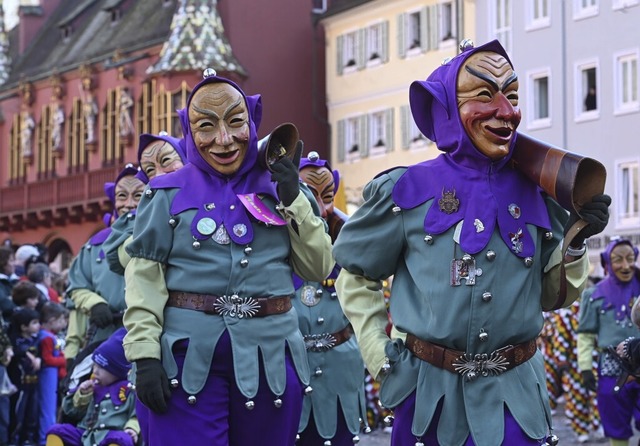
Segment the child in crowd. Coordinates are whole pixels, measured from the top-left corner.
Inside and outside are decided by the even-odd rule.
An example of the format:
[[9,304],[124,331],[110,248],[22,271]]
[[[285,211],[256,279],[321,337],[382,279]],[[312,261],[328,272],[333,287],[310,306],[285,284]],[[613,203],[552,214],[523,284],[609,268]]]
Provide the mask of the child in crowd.
[[11,424],[13,428],[12,437],[14,444],[23,446],[35,445],[38,419],[38,375],[41,365],[41,360],[39,352],[40,336],[40,315],[36,310],[25,307],[14,312],[11,322],[10,337],[15,354],[10,366],[10,376],[12,380],[18,387],[18,396],[15,400],[15,410],[11,413],[16,415]]
[[9,378],[7,371],[7,367],[14,355],[13,347],[9,338],[2,328],[0,328],[0,446],[5,446],[9,444],[10,408],[10,396],[16,393],[17,389]]
[[62,350],[63,342],[58,336],[59,332],[66,328],[66,309],[58,303],[48,302],[42,308],[40,313],[41,327],[41,334],[40,348],[42,363],[39,375],[39,418],[40,444],[45,446],[45,437],[48,430],[56,421],[58,402],[58,393],[59,383],[66,377],[66,362]]
[[32,310],[36,310],[40,299],[40,292],[36,286],[36,285],[28,281],[21,281],[14,286],[11,293],[12,299],[16,307],[15,311],[25,308],[28,308]]
[[131,366],[125,358],[122,343],[126,330],[122,328],[116,331],[105,341],[97,347],[92,356],[94,362],[92,378],[84,381],[64,398],[62,408],[66,415],[79,419],[78,425],[66,424],[55,424],[47,432],[46,446],[88,446],[97,445],[104,446],[114,444],[121,446],[132,446],[137,443],[140,430],[135,411],[136,394],[131,390],[127,376]]

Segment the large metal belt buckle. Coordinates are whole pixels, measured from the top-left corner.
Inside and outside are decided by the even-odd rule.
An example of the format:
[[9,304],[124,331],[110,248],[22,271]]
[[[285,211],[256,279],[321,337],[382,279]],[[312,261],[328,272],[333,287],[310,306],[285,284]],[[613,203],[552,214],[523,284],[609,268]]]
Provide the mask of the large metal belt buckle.
[[337,341],[334,336],[328,333],[323,333],[321,334],[317,334],[305,335],[304,338],[305,346],[308,351],[319,352],[325,351],[330,349],[334,347]]
[[501,374],[507,370],[509,362],[501,353],[512,346],[508,345],[489,354],[477,354],[473,355],[466,353],[462,355],[452,364],[455,370],[460,374],[468,381],[473,381],[479,376],[487,377],[488,376],[496,376]]
[[235,317],[240,319],[245,318],[250,318],[256,315],[260,309],[260,305],[258,301],[251,297],[240,297],[235,294],[230,296],[224,295],[217,298],[213,306],[220,315],[224,316]]

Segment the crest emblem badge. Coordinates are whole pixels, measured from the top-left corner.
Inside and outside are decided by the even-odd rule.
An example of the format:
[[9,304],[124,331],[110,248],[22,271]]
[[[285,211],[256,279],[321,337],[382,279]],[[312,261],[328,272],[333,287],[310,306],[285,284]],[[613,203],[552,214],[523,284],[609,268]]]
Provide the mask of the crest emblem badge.
[[523,232],[521,228],[519,228],[517,232],[513,233],[509,232],[509,237],[512,244],[512,251],[517,254],[521,252],[522,252],[523,248],[523,241],[522,243]]
[[455,189],[449,191],[443,188],[442,193],[442,198],[438,199],[439,209],[446,214],[451,214],[458,211],[459,207],[459,200],[455,196]]
[[508,210],[511,216],[515,219],[519,219],[521,215],[521,209],[517,204],[513,203],[512,203],[508,206]]
[[217,226],[215,221],[212,218],[207,217],[200,219],[197,223],[196,228],[200,234],[205,235],[209,235],[213,234]]
[[222,245],[226,245],[231,243],[231,240],[224,226],[225,225],[220,225],[216,231],[215,232],[212,238],[215,242]]
[[240,224],[235,224],[232,229],[234,234],[239,237],[243,237],[247,232],[247,228],[245,224],[239,223]]
[[302,287],[300,295],[301,302],[305,305],[311,307],[316,305],[320,302],[320,298],[317,296],[316,289],[312,286],[307,285],[307,286]]

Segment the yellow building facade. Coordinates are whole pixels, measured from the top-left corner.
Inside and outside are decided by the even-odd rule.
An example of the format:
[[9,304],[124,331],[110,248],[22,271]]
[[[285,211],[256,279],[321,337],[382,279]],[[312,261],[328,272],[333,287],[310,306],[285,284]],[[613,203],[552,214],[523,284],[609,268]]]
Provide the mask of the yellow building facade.
[[458,43],[465,38],[473,38],[475,34],[475,2],[468,0],[375,0],[366,2],[359,1],[355,6],[333,13],[330,9],[321,21],[325,30],[326,46],[326,83],[328,116],[331,132],[332,167],[340,171],[342,179],[337,205],[351,214],[362,202],[362,188],[378,173],[395,166],[414,164],[438,156],[439,150],[420,133],[412,119],[409,107],[409,86],[414,80],[425,79],[444,59],[458,54]]

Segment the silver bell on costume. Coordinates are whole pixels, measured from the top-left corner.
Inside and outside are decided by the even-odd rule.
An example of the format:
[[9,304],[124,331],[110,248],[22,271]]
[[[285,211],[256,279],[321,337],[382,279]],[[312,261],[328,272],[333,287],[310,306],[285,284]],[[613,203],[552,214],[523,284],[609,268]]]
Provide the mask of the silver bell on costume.
[[245,407],[249,410],[253,410],[255,407],[255,402],[251,400],[250,400],[245,403]]

